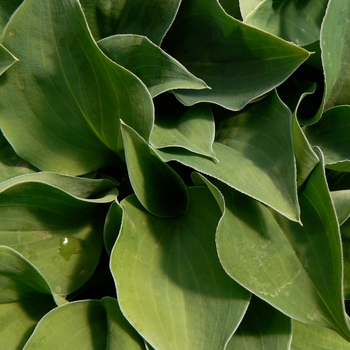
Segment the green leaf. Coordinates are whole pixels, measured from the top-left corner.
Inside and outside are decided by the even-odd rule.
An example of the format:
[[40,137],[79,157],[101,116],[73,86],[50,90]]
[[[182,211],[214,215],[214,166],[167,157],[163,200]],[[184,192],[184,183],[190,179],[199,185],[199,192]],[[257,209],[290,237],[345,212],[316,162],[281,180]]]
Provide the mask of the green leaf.
[[143,81],[149,90],[152,98],[166,91],[174,89],[203,89],[208,87],[203,81],[197,78],[192,74],[183,66],[159,47],[151,42],[148,38],[137,35],[115,35],[99,41],[98,44],[101,49],[110,59],[134,73],[137,76]]
[[308,350],[312,349],[323,350],[336,350],[334,349],[349,350],[350,348],[350,343],[342,338],[336,333],[331,330],[318,327],[315,327],[293,320],[293,335],[291,347],[291,350]]
[[107,313],[107,323],[108,327],[107,344],[106,350],[112,350],[116,349],[121,350],[136,350],[145,349],[145,347],[143,339],[130,324],[123,315],[121,311],[117,300],[113,298],[109,297],[104,297],[101,301],[102,306],[104,307]]
[[96,40],[116,34],[139,34],[147,37],[156,44],[160,43],[171,25],[177,13],[181,0],[169,0],[165,1],[159,0],[135,0],[131,1],[125,0],[112,1],[108,0],[81,0],[82,5],[90,27],[93,34]]
[[219,0],[220,5],[222,6],[226,13],[227,13],[231,16],[239,20],[242,20],[242,17],[239,4],[239,0]]
[[94,180],[78,178],[71,178],[55,174],[36,173],[19,176],[0,184],[0,244],[14,248],[33,264],[46,278],[54,292],[65,296],[77,289],[89,279],[97,265],[102,248],[102,237],[105,209],[100,203],[107,203],[113,201],[116,195],[113,183],[107,180]]
[[[349,300],[350,300],[350,220],[346,220],[340,227],[342,239],[343,258],[344,266],[344,279],[343,283],[344,299]],[[347,203],[347,207],[349,207],[349,203]]]
[[169,118],[169,114],[159,115],[158,113],[151,135],[150,141],[154,147],[158,148],[175,147],[182,147],[194,153],[215,159],[215,154],[212,148],[215,134],[215,125],[213,116],[209,104],[198,104],[187,109],[185,113],[177,120]]
[[321,119],[317,123],[305,128],[305,133],[309,141],[312,145],[320,147],[324,154],[326,167],[330,169],[341,171],[350,171],[350,153],[349,146],[350,138],[349,134],[350,130],[350,106],[338,106],[328,110],[323,114]]
[[[217,185],[224,196],[226,204],[226,211],[218,227],[217,236],[217,243],[219,258],[227,273],[246,288],[287,315],[297,320],[313,325],[331,328],[349,341],[350,333],[348,321],[343,304],[342,277],[343,268],[340,235],[337,220],[327,186],[322,162],[319,162],[299,192],[302,225],[288,220],[259,203],[219,183]],[[318,157],[323,158],[321,152]]]
[[254,198],[271,207],[293,221],[299,221],[299,209],[296,190],[296,175],[292,136],[292,115],[286,106],[281,102],[276,94],[272,93],[257,104],[253,104],[246,109],[230,118],[225,119],[217,126],[217,142],[214,142],[213,147],[218,162],[192,154],[181,149],[171,150],[166,149],[157,151],[165,161],[176,160],[202,173],[209,175]]
[[16,251],[8,247],[0,246],[0,331],[1,347],[8,350],[15,349],[21,349],[29,337],[38,321],[51,309],[55,307],[55,303],[51,293],[51,289],[44,278],[32,264],[31,264]]
[[7,180],[20,175],[36,172],[39,170],[18,156],[2,134],[0,134],[0,183]]
[[110,254],[117,238],[121,226],[122,216],[122,209],[117,201],[114,201],[110,207],[106,217],[104,229],[104,242],[105,248],[108,254]]
[[287,41],[291,41],[298,45],[304,46],[319,40],[320,36],[320,28],[327,6],[328,0],[315,0],[298,2],[294,0],[264,0],[247,17],[246,15],[244,22],[255,27],[275,35]]
[[46,349],[55,350],[63,349],[70,350],[78,349],[93,350],[106,350],[106,345],[107,333],[106,314],[105,310],[101,305],[100,301],[96,300],[86,300],[69,303],[54,309],[48,313],[41,319],[30,338],[23,349],[28,350]]
[[307,59],[309,55],[307,51],[271,35],[244,24],[225,13],[217,0],[188,0],[183,2],[176,18],[163,43],[164,49],[181,63],[192,73],[203,80],[210,86],[212,90],[176,90],[175,94],[184,105],[192,105],[199,102],[212,102],[232,110],[240,110],[248,103],[270,91],[280,84],[292,74],[299,65]]
[[350,77],[348,68],[350,63],[350,25],[349,21],[350,15],[350,2],[346,0],[329,0],[327,10],[323,22],[321,30],[321,37],[320,41],[325,79],[325,94],[324,96],[325,110],[337,105],[350,104],[350,100],[348,92],[350,88]]
[[130,196],[121,202],[124,212],[122,228],[111,257],[111,268],[116,284],[119,303],[123,313],[129,321],[145,339],[149,343],[156,349],[222,349],[240,322],[248,305],[250,294],[227,276],[218,260],[215,244],[215,230],[221,215],[219,208],[207,189],[202,187],[189,188],[190,198],[189,208],[184,215],[174,219],[157,218],[145,211],[135,196]]
[[41,169],[72,175],[84,174],[103,166],[114,164],[118,158],[116,154],[122,150],[119,119],[122,115],[124,120],[148,140],[153,123],[153,104],[147,89],[141,81],[130,72],[112,62],[100,50],[92,38],[78,0],[26,0],[11,18],[4,32],[3,45],[19,58],[19,62],[0,79],[0,107],[2,111],[0,118],[2,130],[9,141],[19,155]]
[[0,44],[0,76],[10,67],[18,61],[18,59],[11,54],[4,46]]
[[350,214],[350,190],[337,190],[339,191],[334,191],[330,192],[331,196],[336,212],[339,223],[341,225],[349,218]]
[[319,161],[319,159],[313,150],[306,137],[298,122],[296,115],[298,106],[293,114],[293,144],[297,170],[297,184],[299,190]]
[[258,6],[263,0],[239,0],[240,8],[242,15],[243,19],[244,18]]
[[0,41],[1,39],[1,35],[8,21],[14,12],[17,8],[23,1],[24,0],[2,0],[0,4]]
[[224,350],[253,350],[268,349],[289,350],[292,336],[292,324],[291,319],[283,314],[279,311],[255,296],[252,296],[248,309],[239,327]]
[[150,212],[155,215],[163,217],[175,217],[185,212],[188,205],[188,195],[187,190],[180,176],[161,160],[153,148],[130,127],[123,123],[122,126],[122,133],[124,142],[126,162],[128,169],[128,174],[133,188],[137,197],[144,207]]

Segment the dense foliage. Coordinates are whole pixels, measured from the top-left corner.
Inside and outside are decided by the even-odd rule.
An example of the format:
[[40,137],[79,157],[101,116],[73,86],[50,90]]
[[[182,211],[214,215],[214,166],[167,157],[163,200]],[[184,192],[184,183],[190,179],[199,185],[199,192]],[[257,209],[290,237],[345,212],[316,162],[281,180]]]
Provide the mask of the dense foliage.
[[0,123],[2,132],[0,140],[0,348],[5,349],[189,349],[279,349],[350,349],[350,327],[345,305],[350,296],[350,3],[346,0],[82,0],[0,0]]

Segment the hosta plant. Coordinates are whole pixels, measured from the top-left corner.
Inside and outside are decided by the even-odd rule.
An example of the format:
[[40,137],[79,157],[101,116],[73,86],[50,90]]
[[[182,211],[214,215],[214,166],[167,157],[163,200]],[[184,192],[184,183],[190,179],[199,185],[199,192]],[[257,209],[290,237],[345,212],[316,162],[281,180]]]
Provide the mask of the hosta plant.
[[346,309],[350,293],[350,6],[349,0],[4,0],[0,1],[0,349],[155,349],[159,350],[274,349],[350,349],[350,327]]

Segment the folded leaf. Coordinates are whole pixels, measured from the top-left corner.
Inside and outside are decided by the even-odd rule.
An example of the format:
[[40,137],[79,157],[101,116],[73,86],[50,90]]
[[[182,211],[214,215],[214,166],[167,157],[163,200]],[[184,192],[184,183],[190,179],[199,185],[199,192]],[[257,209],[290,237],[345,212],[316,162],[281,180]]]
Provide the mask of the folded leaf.
[[211,88],[211,90],[176,90],[175,94],[184,105],[192,105],[199,102],[212,102],[232,110],[240,110],[248,103],[270,91],[287,79],[309,55],[307,51],[260,30],[244,24],[225,13],[217,0],[187,0],[182,2],[179,12],[162,45],[166,51],[180,62],[192,73],[199,78],[203,79]]
[[292,136],[292,114],[280,100],[276,94],[274,93],[230,118],[224,119],[217,127],[217,142],[214,142],[213,147],[218,162],[178,149],[168,149],[156,150],[165,161],[176,160],[202,173],[209,175],[254,198],[271,207],[293,221],[299,221],[299,208],[296,190],[296,175]]
[[147,89],[141,81],[131,73],[108,59],[100,50],[92,38],[86,23],[80,4],[77,0],[26,0],[11,18],[5,30],[2,43],[20,60],[0,81],[0,107],[2,111],[0,118],[2,130],[6,137],[19,155],[41,169],[72,175],[84,174],[103,166],[115,163],[118,158],[116,153],[121,152],[120,116],[148,141],[153,122],[153,104]]
[[52,294],[50,287],[38,270],[17,252],[9,247],[0,246],[0,329],[1,347],[5,349],[21,349],[29,337],[38,321],[50,310],[56,306]]
[[115,35],[99,41],[98,44],[101,49],[109,58],[132,72],[142,80],[149,90],[152,98],[166,91],[174,89],[203,89],[208,87],[202,80],[197,78],[192,74],[183,66],[159,47],[151,42],[148,38],[137,35]]
[[175,147],[181,147],[195,153],[215,159],[215,154],[212,148],[215,134],[215,125],[213,116],[210,108],[208,104],[198,104],[188,108],[184,114],[177,119],[173,118],[169,118],[169,112],[162,115],[157,114],[156,121],[153,128],[150,141],[154,147],[158,148]]
[[188,204],[188,195],[187,190],[180,176],[166,164],[162,161],[153,148],[131,128],[125,124],[122,124],[122,132],[124,143],[126,161],[131,184],[137,197],[144,207],[152,214],[162,217],[174,217],[182,214],[186,211]]
[[185,214],[174,219],[166,219],[154,217],[143,208],[134,195],[127,198],[121,202],[124,212],[121,232],[111,255],[111,268],[116,284],[119,304],[123,313],[129,321],[145,339],[149,343],[156,349],[222,349],[240,322],[248,305],[250,294],[227,276],[219,262],[215,246],[215,230],[221,215],[220,211],[209,191],[202,187],[189,188],[190,198],[189,207]]

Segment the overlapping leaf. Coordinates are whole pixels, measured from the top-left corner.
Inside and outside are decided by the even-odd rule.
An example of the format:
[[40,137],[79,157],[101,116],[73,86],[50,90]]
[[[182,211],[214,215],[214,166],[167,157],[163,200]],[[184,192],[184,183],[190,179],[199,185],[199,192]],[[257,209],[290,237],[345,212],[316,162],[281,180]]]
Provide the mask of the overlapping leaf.
[[331,330],[318,327],[314,327],[297,321],[293,320],[293,337],[291,346],[291,350],[307,350],[311,349],[326,350],[336,350],[334,349],[349,350],[350,348],[350,343],[342,338],[336,333]]
[[124,212],[121,232],[112,253],[111,268],[116,283],[118,299],[122,312],[142,336],[156,349],[219,349],[223,348],[241,320],[248,305],[250,294],[227,276],[219,262],[215,246],[215,229],[221,214],[219,208],[207,189],[202,187],[189,188],[190,198],[189,208],[184,215],[174,219],[164,219],[155,217],[145,211],[135,196],[130,196],[121,202]]
[[23,349],[27,350],[42,349],[50,349],[54,350],[63,349],[72,350],[70,349],[102,350],[106,350],[107,331],[106,312],[99,300],[88,300],[69,303],[54,309],[45,315],[39,322],[30,338]]
[[325,110],[334,106],[346,104],[350,104],[349,92],[350,86],[350,76],[348,68],[350,63],[350,25],[349,21],[350,13],[350,2],[346,0],[329,0],[327,10],[323,22],[321,30],[321,40],[320,40],[322,55],[322,59],[325,77],[325,97],[324,95]]
[[280,1],[270,0],[264,0],[247,16],[245,17],[244,22],[253,26],[282,38],[287,41],[291,41],[298,45],[308,45],[320,39],[320,28],[327,6],[328,0],[315,0],[298,2],[294,0],[284,0]]
[[151,135],[151,144],[157,148],[176,147],[181,147],[195,153],[215,159],[215,154],[212,148],[215,134],[215,125],[212,113],[208,104],[198,104],[191,107],[178,119],[170,119],[169,114],[163,115],[158,114]]
[[90,27],[93,34],[96,40],[116,34],[139,34],[147,37],[156,44],[160,43],[171,25],[177,13],[181,0],[136,0],[131,1],[125,0],[112,1],[108,0],[81,0],[82,5]]
[[117,160],[116,152],[121,151],[122,145],[119,126],[121,117],[147,140],[153,123],[153,106],[150,95],[142,82],[131,73],[109,60],[99,49],[91,37],[80,6],[77,0],[57,0],[49,2],[45,0],[26,0],[12,17],[5,30],[2,44],[21,60],[0,80],[0,106],[2,110],[0,117],[2,130],[18,154],[41,169],[72,175],[83,174],[105,165],[112,164]]
[[161,157],[166,161],[175,160],[222,181],[232,187],[266,204],[295,222],[299,220],[299,209],[296,191],[296,175],[292,136],[292,114],[279,99],[274,92],[266,98],[231,118],[226,119],[218,125],[217,136],[217,142],[214,142],[213,147],[218,162],[178,149],[168,150],[157,150]]
[[152,98],[166,91],[174,89],[201,89],[208,88],[206,84],[201,80],[197,78],[172,57],[164,52],[161,48],[154,44],[147,37],[136,35],[115,35],[99,41],[98,44],[102,51],[111,59],[132,72],[140,78],[145,84],[149,90]]
[[55,307],[55,303],[49,286],[41,274],[30,263],[14,250],[8,247],[0,246],[0,331],[1,347],[5,349],[21,349],[31,334],[37,322],[51,309]]
[[324,154],[326,167],[332,169],[340,171],[350,171],[350,151],[349,147],[350,137],[350,106],[338,106],[328,110],[323,114],[321,119],[317,123],[305,128],[306,135],[310,143],[321,148]]
[[225,269],[233,278],[249,290],[294,319],[313,325],[332,328],[349,341],[350,337],[349,326],[343,303],[342,280],[343,269],[340,237],[337,220],[325,180],[323,166],[320,162],[314,169],[299,193],[302,226],[287,220],[259,203],[219,183],[218,187],[225,197],[226,210],[218,228],[217,243],[219,258]]
[[14,64],[15,64],[17,60],[4,46],[0,44],[0,76],[10,67]]
[[117,193],[114,188],[114,184],[107,180],[94,180],[68,177],[56,174],[44,173],[36,173],[19,176],[0,184],[0,244],[14,248],[38,268],[47,280],[55,293],[65,295],[77,289],[88,280],[98,263],[103,243],[101,233],[103,229],[105,208],[99,214],[99,203],[107,203],[113,201]]
[[24,0],[2,0],[0,4],[0,39],[1,41],[2,33],[7,23],[11,16],[17,8],[23,1]]
[[286,350],[290,348],[290,346],[292,335],[292,320],[260,299],[254,296],[252,296],[248,309],[239,327],[228,343],[226,350],[250,350],[271,349]]
[[258,6],[263,0],[239,0],[239,3],[242,16],[244,18]]
[[187,190],[180,176],[161,160],[153,148],[131,128],[125,124],[122,124],[122,132],[125,149],[125,154],[130,180],[136,195],[139,200],[146,209],[155,215],[163,217],[175,217],[185,212],[188,205],[188,195]]
[[226,14],[216,0],[188,0],[183,2],[176,18],[163,43],[163,47],[192,73],[203,80],[210,86],[212,90],[176,90],[176,96],[186,105],[190,105],[200,102],[212,102],[233,110],[240,110],[249,102],[273,89],[284,81],[309,56],[309,52],[269,34],[248,26]]
[[110,297],[106,297],[101,300],[101,305],[105,308],[107,315],[107,324],[108,328],[107,341],[107,345],[106,350],[112,350],[116,349],[121,350],[138,350],[145,349],[144,341],[141,337],[125,318],[121,312],[118,302],[116,299]]

